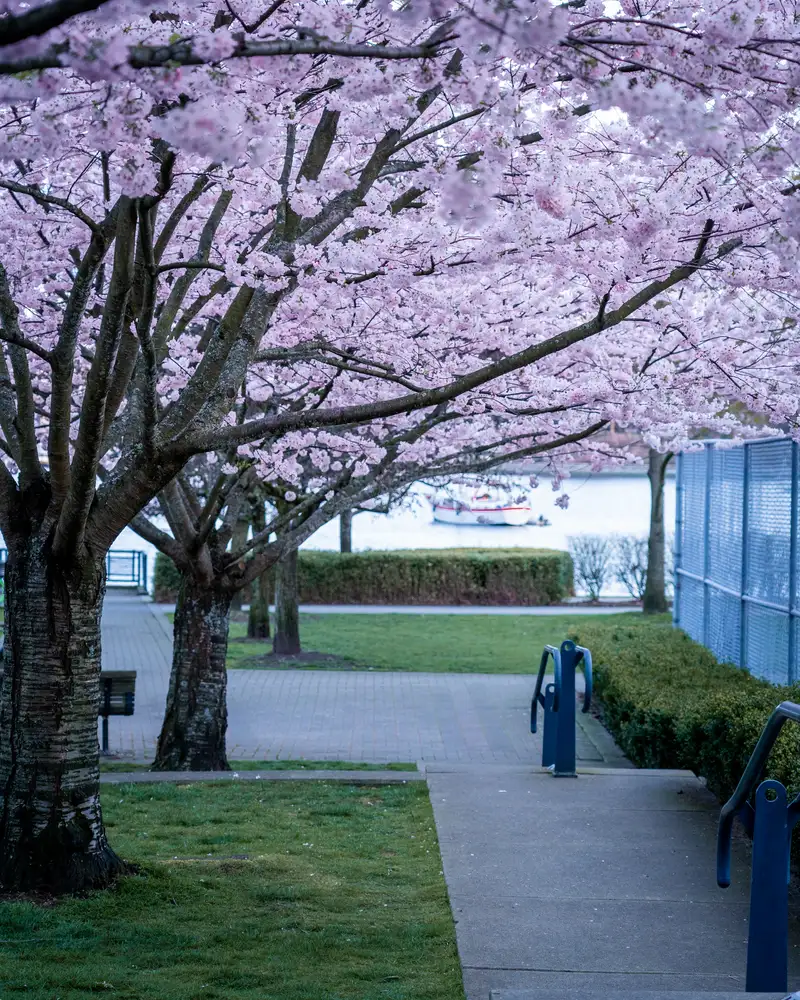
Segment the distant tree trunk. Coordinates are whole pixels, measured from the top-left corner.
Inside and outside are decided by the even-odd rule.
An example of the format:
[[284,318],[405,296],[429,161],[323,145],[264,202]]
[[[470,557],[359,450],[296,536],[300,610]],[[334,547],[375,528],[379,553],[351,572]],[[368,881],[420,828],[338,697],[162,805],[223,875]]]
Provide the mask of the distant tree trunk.
[[270,622],[269,613],[271,573],[265,572],[260,577],[253,581],[252,585],[248,619],[248,629],[247,634],[249,639],[266,639],[270,637]]
[[651,494],[650,527],[648,547],[648,561],[645,588],[643,599],[643,611],[649,614],[662,613],[668,610],[665,586],[665,536],[664,513],[664,485],[667,466],[673,453],[663,455],[650,448],[648,459],[648,476]]
[[350,509],[342,512],[340,516],[340,551],[343,553],[352,553],[352,529],[353,513]]
[[287,655],[301,653],[299,626],[298,595],[298,551],[295,547],[276,564],[275,613],[275,627],[273,641],[273,653]]
[[[232,552],[237,552],[245,545],[249,531],[250,525],[250,521],[245,518],[240,518],[237,523],[232,535],[231,548]],[[230,609],[236,611],[241,611],[246,595],[247,588],[243,588],[235,593],[231,599]]]
[[[271,574],[266,571],[252,582],[248,621],[248,629],[247,634],[249,639],[266,639],[270,637],[270,627],[269,608],[271,596]],[[263,496],[257,495],[251,501],[251,520],[254,536],[266,529],[266,519]]]
[[9,891],[42,890],[59,894],[105,887],[126,868],[107,843],[100,809],[97,726],[101,648],[100,620],[105,586],[105,560],[102,554],[61,565],[52,555],[51,525],[44,523],[20,538],[6,537],[9,551],[6,575],[5,636],[0,673],[0,886]]
[[217,771],[229,769],[226,753],[227,710],[226,701],[227,674],[226,661],[231,595],[216,583],[203,584],[187,573],[183,575],[175,615],[173,637],[173,661],[165,714],[153,769],[158,770],[187,770]]

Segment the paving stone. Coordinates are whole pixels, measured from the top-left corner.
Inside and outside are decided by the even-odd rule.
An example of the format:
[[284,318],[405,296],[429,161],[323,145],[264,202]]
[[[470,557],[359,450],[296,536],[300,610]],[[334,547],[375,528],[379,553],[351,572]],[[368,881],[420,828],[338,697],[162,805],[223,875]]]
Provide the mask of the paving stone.
[[[410,761],[515,764],[537,767],[541,759],[540,737],[529,734],[529,707],[535,679],[524,675],[437,674],[400,672],[297,670],[235,670],[229,672],[228,705],[228,753],[232,759],[342,759],[372,762]],[[103,616],[103,665],[108,669],[137,669],[137,702],[134,717],[110,719],[110,748],[113,754],[137,760],[151,760],[165,708],[171,657],[171,626],[162,608],[133,595],[110,592],[106,599]],[[598,748],[598,723],[583,715],[577,743],[579,759],[588,764],[603,764],[605,756]]]
[[[490,1000],[633,1000],[630,990],[626,991],[587,991],[583,989],[499,989],[490,991]],[[742,992],[672,991],[636,991],[636,1000],[742,1000]],[[750,993],[746,996],[755,1000],[783,1000],[785,993]]]
[[586,994],[593,1000],[599,1000],[616,991],[626,994],[624,1000],[638,1000],[649,992],[666,993],[666,1000],[671,1000],[674,992],[699,992],[701,996],[713,998],[715,993],[730,994],[745,1000],[744,978],[728,974],[707,976],[696,975],[686,972],[680,975],[589,973],[534,972],[526,970],[490,970],[465,968],[464,975],[466,997],[490,1000],[493,991],[508,991],[510,996],[503,1000],[511,1000],[512,991],[523,995],[537,991],[542,995],[535,1000],[545,1000],[549,993],[560,999],[559,991],[578,1000]]

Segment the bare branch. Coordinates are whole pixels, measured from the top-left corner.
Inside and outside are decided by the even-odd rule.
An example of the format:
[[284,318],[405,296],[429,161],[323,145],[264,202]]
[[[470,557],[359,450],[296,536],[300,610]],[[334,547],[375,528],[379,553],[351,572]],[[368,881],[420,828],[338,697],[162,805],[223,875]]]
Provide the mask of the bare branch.
[[209,173],[202,173],[195,181],[191,188],[179,201],[166,220],[156,241],[154,250],[156,261],[160,261],[178,226],[188,210],[209,187]]
[[41,205],[61,208],[77,218],[91,229],[93,233],[98,232],[100,225],[81,209],[66,199],[46,193],[34,186],[21,184],[5,179],[0,179],[0,189],[5,189],[12,192],[29,196]]

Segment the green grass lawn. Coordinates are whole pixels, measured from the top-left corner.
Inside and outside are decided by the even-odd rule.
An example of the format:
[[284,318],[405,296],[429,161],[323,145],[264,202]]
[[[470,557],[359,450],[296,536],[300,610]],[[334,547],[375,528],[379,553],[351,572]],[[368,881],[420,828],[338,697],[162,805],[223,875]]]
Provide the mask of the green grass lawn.
[[[412,762],[374,763],[339,761],[316,761],[304,760],[278,760],[264,761],[242,760],[229,762],[233,771],[294,770],[368,770],[417,771],[417,764]],[[122,760],[110,760],[100,757],[100,772],[114,772],[121,773],[148,770],[149,765]]]
[[[390,614],[305,614],[301,616],[301,637],[304,649],[341,657],[346,665],[363,669],[443,672],[528,673],[536,671],[544,644],[559,644],[574,633],[580,621],[576,616],[558,615],[538,616],[506,615],[426,615]],[[229,668],[263,668],[279,666],[330,667],[330,662],[314,662],[311,656],[299,664],[286,659],[278,662],[263,659],[271,650],[269,642],[245,641],[246,624],[232,622],[227,662]],[[598,615],[590,620],[599,623],[642,617],[635,613],[620,615]],[[653,616],[652,621],[663,621],[667,616]]]
[[265,785],[126,785],[104,793],[104,809],[110,840],[120,855],[141,865],[140,873],[123,879],[115,889],[46,906],[17,902],[0,904],[0,996],[50,1000],[79,1000],[100,995],[123,1000],[464,1000],[454,934],[427,788],[419,785],[370,788],[315,782],[291,782]]

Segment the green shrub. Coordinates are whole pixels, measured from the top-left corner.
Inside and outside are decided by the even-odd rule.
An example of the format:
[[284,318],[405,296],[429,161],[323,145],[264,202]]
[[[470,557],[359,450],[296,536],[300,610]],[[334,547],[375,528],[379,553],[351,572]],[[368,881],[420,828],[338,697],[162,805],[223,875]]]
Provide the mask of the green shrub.
[[367,604],[475,604],[530,605],[555,603],[572,592],[572,563],[567,553],[548,550],[451,549],[447,550],[415,550],[369,551],[349,554],[321,551],[300,551],[300,587],[302,599],[308,603]]
[[157,551],[154,574],[154,601],[170,603],[176,600],[181,580],[180,574],[173,561],[162,553]]
[[[782,700],[800,700],[800,687],[775,687],[730,664],[720,664],[706,648],[694,642],[668,622],[658,623],[644,619],[623,624],[582,622],[575,631],[575,639],[592,651],[596,692],[604,722],[626,755],[639,767],[686,768],[707,779],[709,788],[722,800],[727,799],[737,785],[768,716]],[[800,727],[786,726],[772,753],[764,776],[776,778],[794,792],[800,791]]]
[[[446,550],[404,550],[345,553],[330,551],[301,550],[299,562],[299,589],[301,602],[316,604],[403,604],[542,605],[561,601],[573,591],[572,563],[568,553],[555,550],[519,549],[450,549]],[[177,573],[170,560],[159,553],[156,562],[155,592],[157,601],[175,600],[179,583]]]

